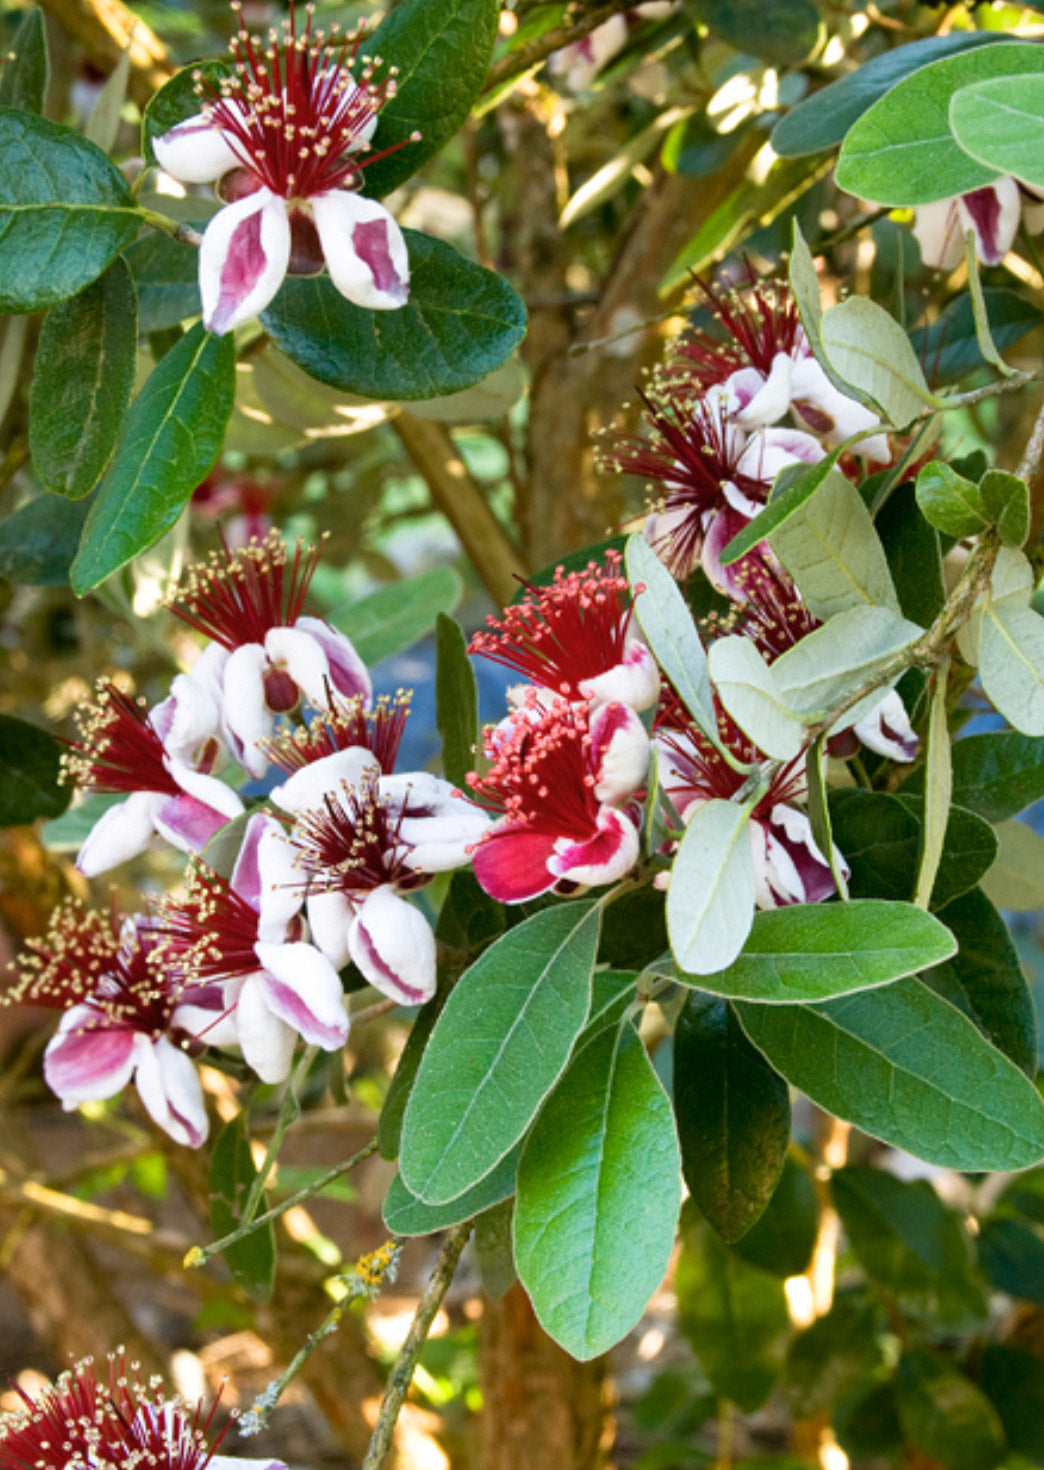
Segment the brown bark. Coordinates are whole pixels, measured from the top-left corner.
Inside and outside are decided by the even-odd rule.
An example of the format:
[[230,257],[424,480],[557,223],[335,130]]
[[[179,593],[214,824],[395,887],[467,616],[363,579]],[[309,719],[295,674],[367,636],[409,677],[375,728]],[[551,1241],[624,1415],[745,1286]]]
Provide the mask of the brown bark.
[[483,1402],[477,1463],[485,1470],[600,1470],[605,1465],[612,1431],[606,1358],[579,1364],[554,1343],[539,1326],[523,1289],[517,1284],[498,1300],[484,1300],[480,1361]]

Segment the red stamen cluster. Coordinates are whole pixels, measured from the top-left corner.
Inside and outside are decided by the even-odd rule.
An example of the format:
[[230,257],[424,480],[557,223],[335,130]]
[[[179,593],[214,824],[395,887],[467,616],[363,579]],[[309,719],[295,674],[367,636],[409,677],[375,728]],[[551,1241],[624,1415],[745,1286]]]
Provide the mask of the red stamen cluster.
[[[670,763],[676,774],[669,783],[671,800],[681,814],[693,801],[714,799],[731,800],[745,783],[748,775],[733,769],[684,711],[675,694],[672,704],[658,714],[657,743],[667,751]],[[791,802],[804,794],[806,780],[802,755],[793,761],[775,768],[768,788],[751,813],[755,819],[767,820],[774,806]],[[749,765],[765,761],[766,757],[743,733],[726,712],[718,705],[718,729],[722,741],[737,759]]]
[[248,644],[264,642],[265,635],[275,627],[293,627],[303,610],[305,599],[321,553],[321,546],[305,547],[301,540],[296,541],[292,556],[275,529],[262,541],[255,541],[233,553],[224,543],[220,552],[213,552],[208,562],[189,569],[186,587],[174,591],[167,605],[180,620],[230,651]]
[[591,739],[586,711],[561,699],[547,709],[535,703],[514,719],[506,738],[500,730],[486,733],[485,749],[493,764],[485,776],[469,773],[467,782],[476,803],[536,830],[585,840],[597,825],[599,804],[593,791],[597,779],[591,768]]
[[201,1402],[192,1411],[179,1397],[166,1398],[159,1377],[142,1384],[138,1365],[131,1364],[129,1374],[122,1350],[109,1357],[109,1382],[98,1381],[91,1359],[82,1361],[34,1398],[16,1384],[15,1388],[25,1407],[0,1417],[0,1470],[205,1470],[231,1423],[208,1442],[221,1391],[205,1416]]
[[239,31],[230,44],[236,73],[215,86],[198,74],[195,85],[208,121],[221,130],[246,169],[268,189],[285,199],[304,199],[335,188],[355,188],[360,168],[382,154],[362,159],[373,120],[396,91],[396,67],[388,68],[380,82],[373,81],[381,61],[363,56],[357,79],[351,70],[366,32],[363,27],[341,36],[335,22],[328,33],[313,29],[313,6],[307,5],[305,30],[298,35],[293,4],[279,31],[272,29],[265,40],[249,35],[240,18]]
[[339,790],[325,795],[322,807],[302,812],[296,818],[291,841],[296,850],[295,863],[306,876],[306,887],[315,892],[340,891],[360,899],[377,887],[392,883],[399,891],[425,885],[429,876],[410,870],[404,862],[410,848],[400,833],[407,809],[392,811],[380,793],[376,774],[370,774],[355,787],[343,782]]
[[218,874],[202,862],[194,861],[189,867],[184,898],[164,900],[159,907],[158,928],[165,957],[178,965],[198,983],[204,984],[256,972],[260,967],[255,948],[258,937],[258,912]]
[[165,765],[166,750],[159,735],[152,726],[144,700],[131,698],[110,682],[102,680],[96,687],[96,701],[80,707],[74,715],[80,740],[71,743],[62,758],[62,777],[65,782],[98,792],[111,793],[130,793],[141,791],[177,796],[183,793]]
[[822,624],[804,604],[795,585],[769,557],[750,555],[740,563],[737,579],[742,585],[746,600],[734,608],[727,618],[721,619],[712,614],[702,625],[713,637],[736,633],[753,642],[770,664]]
[[799,356],[806,341],[797,306],[787,281],[780,278],[759,280],[748,263],[746,284],[739,287],[713,287],[699,281],[698,289],[723,336],[694,332],[686,334],[678,344],[676,358],[663,370],[670,381],[677,386],[700,396],[742,368],[753,367],[767,375],[777,354]]
[[362,696],[344,697],[328,686],[329,711],[313,718],[308,726],[258,743],[270,762],[289,775],[319,760],[351,747],[364,747],[374,755],[383,774],[389,775],[393,772],[410,707],[411,693],[400,689],[393,698],[380,696],[374,709],[367,711]]
[[522,674],[528,679],[567,698],[577,698],[579,684],[620,664],[624,657],[627,629],[631,620],[635,591],[619,570],[622,559],[617,551],[608,551],[602,566],[592,560],[584,570],[566,573],[562,567],[557,568],[551,585],[540,587],[529,584],[523,601],[505,610],[502,620],[487,616],[489,631],[475,634],[469,645],[469,652],[480,654]]

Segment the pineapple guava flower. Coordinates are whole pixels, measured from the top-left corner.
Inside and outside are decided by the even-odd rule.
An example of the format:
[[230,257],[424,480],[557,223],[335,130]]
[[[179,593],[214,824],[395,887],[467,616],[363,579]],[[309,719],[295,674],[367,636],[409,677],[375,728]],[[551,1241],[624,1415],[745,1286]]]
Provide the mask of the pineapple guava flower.
[[179,1396],[167,1397],[158,1378],[142,1384],[136,1365],[126,1365],[122,1350],[109,1355],[107,1377],[98,1378],[91,1358],[81,1361],[33,1396],[14,1383],[13,1391],[22,1399],[22,1407],[0,1415],[0,1470],[132,1470],[287,1470],[282,1462],[266,1459],[239,1459],[214,1454],[233,1421],[216,1434],[210,1432],[219,1399],[205,1415],[201,1402],[191,1409]]
[[268,761],[259,743],[271,735],[276,714],[294,711],[303,698],[318,709],[326,708],[333,694],[370,696],[370,679],[350,640],[322,620],[301,613],[318,560],[319,547],[304,548],[298,540],[288,567],[288,550],[276,532],[233,553],[226,546],[205,565],[189,568],[185,587],[175,591],[168,604],[174,615],[212,640],[193,667],[190,678],[209,692],[219,707],[224,734],[235,759],[255,777],[263,776]]
[[976,257],[989,267],[999,264],[1011,249],[1021,220],[1032,235],[1044,228],[1044,201],[1038,191],[1020,185],[1011,176],[1004,176],[977,190],[916,207],[912,233],[917,238],[924,266],[945,271],[953,270],[964,259],[966,232],[973,231]]
[[197,77],[202,110],[154,140],[155,157],[167,172],[183,183],[215,183],[224,205],[207,226],[200,249],[199,276],[205,328],[221,335],[261,312],[271,302],[286,274],[315,275],[326,265],[336,290],[357,306],[380,310],[399,309],[408,298],[409,269],[405,240],[395,220],[382,205],[361,195],[362,169],[382,154],[368,154],[381,107],[396,91],[394,68],[376,83],[377,60],[363,57],[357,80],[350,71],[365,33],[360,29],[343,36],[312,30],[312,6],[299,36],[292,4],[290,16],[264,40],[249,35],[242,23],[231,44],[235,72],[215,86]]

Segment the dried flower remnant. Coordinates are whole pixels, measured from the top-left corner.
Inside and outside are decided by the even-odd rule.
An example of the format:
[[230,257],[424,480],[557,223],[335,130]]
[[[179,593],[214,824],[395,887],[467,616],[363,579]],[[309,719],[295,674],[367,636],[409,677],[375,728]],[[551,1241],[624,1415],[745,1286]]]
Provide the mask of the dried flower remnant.
[[201,1035],[223,1014],[221,991],[194,982],[167,954],[155,921],[138,915],[122,920],[115,910],[103,916],[70,901],[56,911],[45,938],[29,941],[27,953],[15,966],[20,978],[4,997],[5,1003],[38,1004],[62,1009],[64,1014],[44,1056],[44,1077],[68,1110],[90,1100],[113,1098],[133,1080],[152,1119],[178,1143],[198,1147],[207,1139],[208,1123],[199,1080],[188,1051],[202,1047]]
[[174,592],[167,605],[177,617],[212,641],[192,669],[191,678],[209,692],[220,709],[224,734],[235,757],[255,778],[263,775],[268,763],[259,743],[272,735],[274,715],[295,710],[302,698],[319,709],[326,708],[333,692],[346,697],[371,695],[369,677],[350,640],[323,621],[302,612],[321,549],[296,541],[292,555],[276,531],[265,538],[233,553],[226,545],[206,563],[189,569],[183,586]]
[[0,1416],[0,1470],[237,1470],[286,1470],[284,1463],[268,1459],[235,1459],[214,1454],[234,1421],[230,1419],[219,1432],[213,1428],[221,1391],[207,1413],[201,1401],[192,1408],[178,1396],[168,1396],[159,1377],[142,1382],[137,1364],[127,1365],[122,1349],[109,1356],[107,1377],[98,1378],[92,1359],[84,1359],[33,1396],[16,1384],[14,1388],[23,1406]]
[[[395,68],[388,68],[379,81],[380,60],[359,55],[365,31],[313,30],[313,6],[307,6],[305,28],[299,33],[293,4],[288,17],[264,39],[249,35],[242,22],[232,42],[234,73],[213,86],[201,74],[195,79],[202,110],[153,141],[158,162],[175,178],[186,183],[215,183],[224,205],[206,228],[200,251],[199,274],[204,326],[220,335],[256,315],[271,302],[286,274],[317,274],[325,264],[336,289],[355,305],[385,311],[403,306],[408,298],[409,272],[406,242],[396,222],[382,205],[359,194],[364,167],[404,144],[376,153],[369,152],[382,106],[396,93]],[[351,70],[359,57],[358,78]]]
[[488,630],[475,634],[468,650],[523,674],[532,683],[568,700],[588,700],[594,705],[617,700],[639,711],[655,704],[659,689],[659,673],[651,652],[635,633],[633,610],[635,591],[620,570],[622,558],[618,552],[608,551],[601,566],[592,560],[583,570],[571,571],[558,567],[550,584],[543,586],[528,584],[522,601],[506,609],[502,618],[486,617]]
[[81,848],[76,865],[87,876],[94,876],[142,852],[157,834],[184,852],[200,851],[225,823],[243,811],[241,799],[213,773],[225,754],[216,734],[218,723],[217,707],[205,689],[184,676],[176,677],[169,697],[149,713],[144,701],[130,697],[108,681],[99,681],[94,701],[80,707],[75,716],[80,740],[71,742],[63,759],[64,780],[90,792],[126,794],[126,799],[103,814]]

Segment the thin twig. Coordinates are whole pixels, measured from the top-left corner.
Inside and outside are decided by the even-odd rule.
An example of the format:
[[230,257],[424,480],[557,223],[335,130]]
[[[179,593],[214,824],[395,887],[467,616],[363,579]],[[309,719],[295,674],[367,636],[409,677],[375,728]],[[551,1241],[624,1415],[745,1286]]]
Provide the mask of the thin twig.
[[1016,472],[1017,476],[1028,483],[1035,475],[1039,466],[1044,449],[1044,403],[1042,403],[1023,456]]
[[314,1045],[306,1048],[288,1082],[282,1098],[276,1124],[268,1144],[265,1157],[252,1182],[243,1211],[244,1222],[249,1225],[264,1195],[265,1187],[286,1133],[291,1124],[300,1114],[299,1093],[318,1050]]
[[414,1374],[417,1362],[434,1320],[451,1282],[462,1252],[471,1232],[473,1222],[469,1220],[454,1227],[448,1234],[436,1265],[418,1305],[409,1331],[390,1374],[371,1441],[360,1470],[380,1470],[389,1452],[396,1423]]
[[607,0],[607,2],[593,7],[571,24],[554,28],[505,56],[490,68],[483,90],[487,94],[494,91],[511,79],[537,66],[555,51],[585,38],[589,33],[614,16],[633,7],[635,0]]
[[388,998],[362,1008],[358,1012],[350,1014],[350,1023],[353,1030],[366,1025],[395,1009],[400,1003],[396,999]]

